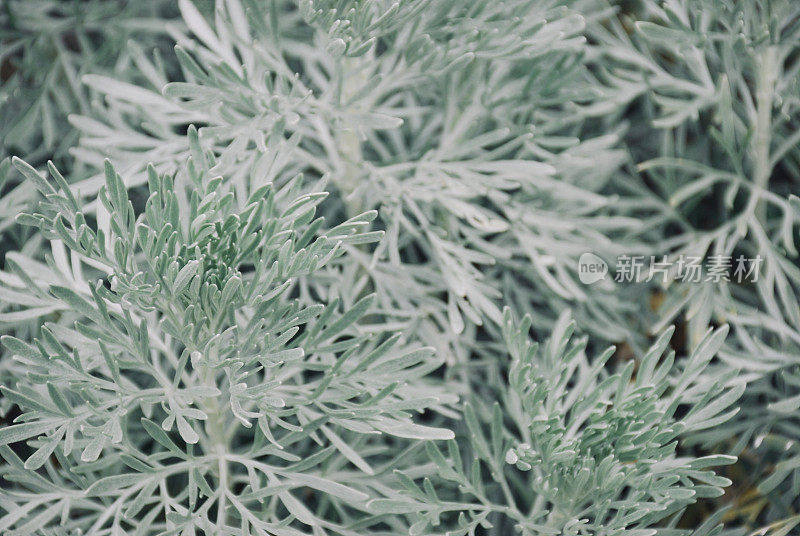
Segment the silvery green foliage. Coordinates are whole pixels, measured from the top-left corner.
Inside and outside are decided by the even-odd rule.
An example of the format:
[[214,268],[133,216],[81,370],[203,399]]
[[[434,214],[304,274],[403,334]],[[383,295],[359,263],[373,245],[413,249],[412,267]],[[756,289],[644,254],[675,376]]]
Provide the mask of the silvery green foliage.
[[[432,441],[425,447],[439,474],[450,486],[433,486],[427,478],[420,488],[414,476],[396,471],[404,492],[368,503],[372,512],[404,515],[412,522],[408,534],[474,534],[479,524],[493,534],[630,535],[656,535],[655,527],[669,527],[679,517],[681,510],[699,498],[718,497],[730,482],[708,468],[735,462],[734,456],[717,455],[693,457],[676,455],[676,440],[687,434],[718,426],[739,411],[732,407],[744,388],[724,389],[724,379],[709,385],[704,370],[724,340],[727,328],[708,333],[679,369],[674,366],[674,350],[666,351],[673,330],[666,331],[645,354],[635,372],[633,361],[614,374],[607,374],[604,367],[614,351],[613,347],[592,360],[585,355],[586,339],[571,341],[575,324],[564,314],[553,329],[552,336],[541,349],[529,341],[530,316],[517,323],[508,309],[504,315],[503,333],[509,356],[508,383],[490,395],[497,401],[479,399],[464,408],[465,436],[449,442],[445,451]],[[692,531],[675,530],[658,534],[687,534]],[[694,534],[711,533],[713,523]]]
[[[657,331],[682,316],[687,320],[690,345],[695,345],[708,326],[722,321],[730,324],[732,333],[720,354],[725,363],[744,372],[738,381],[748,381],[748,402],[736,422],[702,437],[708,445],[727,436],[735,439],[734,453],[751,447],[762,456],[777,456],[780,461],[758,488],[766,497],[763,519],[771,522],[794,512],[800,493],[800,427],[796,417],[800,404],[800,268],[797,263],[798,225],[800,221],[800,205],[797,198],[800,95],[800,23],[800,4],[788,1],[752,2],[696,2],[673,0],[661,3],[643,1],[636,12],[626,15],[622,22],[636,31],[629,37],[620,24],[607,31],[596,28],[604,61],[608,91],[629,99],[640,96],[648,100],[644,118],[655,128],[647,134],[656,142],[649,146],[640,143],[641,136],[630,144],[654,188],[674,208],[673,225],[663,236],[664,254],[710,257],[716,255],[762,259],[757,283],[748,284],[727,283],[671,284],[653,329]],[[800,520],[796,519],[785,530],[790,531]]]
[[[137,50],[139,39],[151,50],[162,46],[167,18],[175,16],[165,0],[141,2],[112,1],[5,0],[0,7],[0,115],[0,159],[16,154],[23,154],[33,165],[43,165],[49,158],[70,171],[70,175],[81,178],[86,174],[86,167],[72,158],[67,153],[77,144],[78,134],[67,119],[70,114],[85,114],[91,110],[91,91],[80,79],[88,72],[106,72],[121,76],[134,66],[126,50]],[[0,229],[11,243],[25,244],[30,235],[16,236],[20,229],[12,229],[13,219],[35,194],[29,184],[19,181],[17,174],[9,174],[8,193],[0,199]]]
[[[329,216],[340,219],[373,208],[388,236],[373,253],[356,252],[383,307],[454,361],[466,361],[470,350],[459,334],[483,323],[499,323],[501,298],[552,311],[537,318],[538,328],[547,331],[562,307],[571,306],[594,334],[617,340],[632,337],[623,316],[632,310],[608,282],[588,294],[575,277],[574,266],[579,255],[590,248],[611,258],[637,242],[640,229],[632,214],[660,211],[660,207],[613,185],[627,156],[618,149],[619,127],[600,133],[584,128],[590,116],[582,112],[595,97],[593,76],[582,61],[586,48],[583,26],[602,11],[589,2],[567,7],[557,3],[523,0],[501,3],[430,0],[407,2],[286,2],[217,1],[213,18],[204,16],[190,0],[179,2],[187,30],[172,29],[181,76],[170,75],[143,52],[135,57],[143,76],[141,85],[91,74],[83,81],[106,96],[101,106],[72,121],[83,133],[77,156],[98,169],[109,153],[133,186],[145,182],[145,164],[151,161],[159,172],[170,172],[189,150],[181,131],[187,123],[197,124],[201,138],[212,146],[227,177],[244,189],[252,178],[288,172],[330,177],[331,190],[342,201]],[[79,184],[82,191],[91,192],[102,183],[99,176]],[[286,146],[278,159],[265,146]]]
[[[480,524],[502,534],[517,524],[524,534],[654,534],[647,527],[666,525],[697,497],[716,496],[728,482],[706,468],[735,460],[730,456],[675,457],[676,438],[727,421],[742,388],[724,389],[725,379],[709,385],[703,372],[725,335],[724,329],[709,335],[677,370],[672,351],[662,358],[672,332],[665,333],[642,360],[634,377],[634,362],[612,375],[604,367],[613,350],[593,360],[585,355],[586,339],[570,344],[574,325],[563,315],[541,354],[528,339],[530,316],[517,325],[506,310],[502,332],[510,359],[508,383],[497,394],[487,438],[473,405],[463,409],[468,440],[447,444],[448,458],[435,443],[455,438],[451,430],[414,423],[411,414],[428,409],[445,416],[455,398],[428,376],[444,363],[433,352],[378,329],[366,330],[363,317],[373,312],[370,294],[338,311],[338,302],[308,306],[296,296],[304,280],[334,261],[344,243],[365,244],[380,239],[380,233],[365,231],[375,212],[367,212],[325,231],[315,212],[323,193],[299,194],[299,177],[280,188],[268,183],[240,198],[225,178],[213,175],[214,155],[203,151],[194,129],[189,130],[190,157],[174,178],[148,168],[149,199],[137,217],[120,176],[107,161],[104,182],[95,199],[109,214],[107,222],[90,223],[64,177],[50,164],[48,180],[20,159],[13,163],[45,197],[33,213],[20,218],[53,242],[49,267],[18,255],[10,255],[11,272],[3,274],[5,296],[16,296],[16,305],[0,319],[19,326],[44,316],[39,336],[29,342],[7,335],[1,340],[12,360],[4,365],[15,381],[2,392],[21,412],[15,423],[0,430],[1,472],[8,486],[0,496],[0,528],[12,535],[54,529],[91,534],[436,534],[453,523],[451,534],[472,534]],[[461,447],[475,458],[471,467],[464,467]],[[711,534],[712,524],[695,534]]]
[[4,45],[0,57],[2,64],[2,84],[0,88],[0,113],[5,117],[0,132],[0,155],[4,156],[11,151],[24,152],[36,163],[51,155],[61,159],[76,142],[76,135],[66,124],[66,116],[71,113],[86,113],[89,108],[88,93],[79,78],[86,72],[113,68],[127,40],[139,33],[154,34],[163,29],[164,2],[130,3],[124,2],[61,2],[50,0],[8,0],[0,11],[0,35]]
[[[600,1],[181,0],[177,2],[17,1],[0,4],[3,38],[0,110],[13,112],[0,127],[4,143],[28,162],[0,160],[0,329],[4,335],[0,366],[0,534],[448,534],[683,535],[694,518],[680,516],[697,499],[718,507],[691,535],[714,536],[730,503],[728,536],[758,527],[785,536],[795,529],[800,483],[798,266],[796,260],[797,202],[798,7],[789,0],[627,2],[615,7]],[[757,284],[580,284],[575,261],[585,251],[611,261],[620,254],[761,255],[765,262]],[[729,480],[711,471],[741,455],[738,466],[749,472],[731,496],[719,497]],[[672,322],[687,325],[686,356],[667,351]],[[592,339],[573,342],[567,308]],[[634,359],[596,349],[623,340]],[[45,199],[17,221],[11,218],[35,195]],[[754,501],[745,504],[735,495],[760,482]],[[517,323],[503,307],[535,313]],[[77,50],[61,37],[86,32]],[[649,293],[667,296],[662,307],[653,312]],[[529,331],[548,341],[541,350],[529,341]]]
[[213,157],[204,153],[190,131],[191,157],[175,178],[148,169],[148,200],[143,214],[137,218],[120,175],[106,162],[106,181],[95,199],[111,214],[107,225],[92,225],[80,208],[86,201],[73,196],[66,181],[51,164],[49,181],[21,160],[14,163],[46,199],[21,222],[37,226],[53,246],[49,267],[18,255],[9,255],[10,272],[3,274],[3,295],[16,297],[13,309],[2,314],[4,324],[42,318],[40,334],[29,343],[8,335],[2,339],[10,360],[3,363],[13,382],[2,388],[3,396],[23,413],[14,424],[0,429],[0,455],[3,459],[0,530],[8,535],[58,529],[70,533],[111,534],[356,534],[346,527],[364,518],[365,502],[388,489],[385,464],[402,466],[404,458],[391,455],[410,439],[418,441],[452,438],[450,430],[414,424],[411,414],[454,402],[454,397],[423,378],[443,364],[431,351],[384,330],[366,331],[356,323],[372,312],[373,294],[348,304],[335,298],[308,307],[295,296],[306,277],[342,253],[342,244],[374,242],[380,234],[364,230],[376,214],[370,211],[317,234],[324,222],[314,214],[325,193],[298,194],[299,179],[279,189],[267,184],[240,198],[223,178],[209,173]]

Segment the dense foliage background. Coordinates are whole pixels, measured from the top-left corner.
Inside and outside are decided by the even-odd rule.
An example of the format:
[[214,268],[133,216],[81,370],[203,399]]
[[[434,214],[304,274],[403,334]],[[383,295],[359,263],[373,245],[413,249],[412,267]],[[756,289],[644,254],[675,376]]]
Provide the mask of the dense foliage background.
[[[791,535],[800,532],[800,268],[797,258],[800,206],[800,4],[791,0],[490,1],[444,0],[0,0],[0,534],[364,535],[379,534],[670,536]],[[610,266],[607,278],[582,283],[578,260],[587,253]],[[718,274],[689,282],[679,271],[689,256]],[[618,277],[622,258],[645,259],[641,280]],[[757,277],[737,278],[730,258],[759,259]],[[646,278],[651,259],[670,265],[666,274]]]

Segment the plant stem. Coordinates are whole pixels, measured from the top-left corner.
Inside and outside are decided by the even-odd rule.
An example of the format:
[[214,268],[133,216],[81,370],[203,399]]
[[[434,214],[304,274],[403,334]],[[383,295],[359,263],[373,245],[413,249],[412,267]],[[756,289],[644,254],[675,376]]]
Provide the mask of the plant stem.
[[757,221],[763,226],[766,218],[766,208],[761,198],[761,192],[767,188],[772,170],[770,155],[772,109],[774,97],[774,88],[778,73],[779,64],[777,46],[767,46],[760,58],[756,82],[756,118],[751,145],[753,164],[753,178],[755,187],[751,195],[748,212],[754,213]]
[[[363,155],[361,147],[361,140],[355,125],[347,125],[347,127],[338,131],[334,135],[336,146],[341,157],[341,166],[332,178],[346,204],[349,218],[362,212],[360,203],[348,198],[357,188]],[[342,61],[341,88],[340,103],[344,105],[368,82],[364,72],[363,58],[350,58],[344,57]]]
[[[202,408],[208,416],[206,427],[206,433],[216,451],[218,462],[219,493],[216,523],[218,531],[222,529],[226,522],[226,503],[228,487],[228,460],[229,450],[227,442],[223,412],[216,397],[212,397],[203,403]],[[207,386],[217,388],[214,372],[208,365],[203,365],[201,372],[202,383]]]

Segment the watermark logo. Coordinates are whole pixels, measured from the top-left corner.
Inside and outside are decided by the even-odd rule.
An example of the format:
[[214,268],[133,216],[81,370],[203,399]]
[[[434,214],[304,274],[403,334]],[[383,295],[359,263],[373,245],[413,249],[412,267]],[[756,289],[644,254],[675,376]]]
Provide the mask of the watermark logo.
[[[613,280],[623,283],[633,283],[659,281],[665,284],[672,280],[690,283],[710,282],[715,283],[733,282],[740,283],[754,283],[758,281],[762,259],[759,255],[754,258],[747,258],[742,255],[736,257],[721,255],[711,255],[707,257],[681,255],[671,258],[667,255],[651,257],[622,255],[617,258]],[[578,263],[578,277],[583,284],[590,285],[606,278],[609,272],[609,266],[602,258],[590,252],[581,254]]]
[[583,284],[590,285],[605,278],[608,273],[608,265],[601,257],[587,251],[580,256],[578,264],[578,275],[580,280]]

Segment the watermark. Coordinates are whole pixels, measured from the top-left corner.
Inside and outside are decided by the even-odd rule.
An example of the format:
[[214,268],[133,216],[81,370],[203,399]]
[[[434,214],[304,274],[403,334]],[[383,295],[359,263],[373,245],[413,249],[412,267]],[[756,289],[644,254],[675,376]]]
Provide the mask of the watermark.
[[592,253],[586,252],[581,255],[579,259],[579,264],[578,275],[581,282],[588,285],[604,279],[608,273],[608,265],[603,259]]
[[[741,283],[748,282],[757,283],[762,259],[760,255],[750,258],[741,255],[737,256],[713,255],[707,257],[680,255],[676,257],[662,256],[634,256],[622,255],[617,258],[613,277],[614,281],[625,283],[649,282],[654,281],[664,283],[675,281],[690,283],[710,282],[715,283],[732,282]],[[578,262],[578,277],[582,283],[589,285],[605,279],[611,275],[607,262],[593,253],[587,252],[581,255]]]

